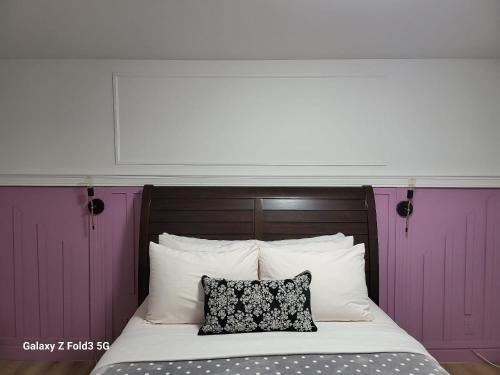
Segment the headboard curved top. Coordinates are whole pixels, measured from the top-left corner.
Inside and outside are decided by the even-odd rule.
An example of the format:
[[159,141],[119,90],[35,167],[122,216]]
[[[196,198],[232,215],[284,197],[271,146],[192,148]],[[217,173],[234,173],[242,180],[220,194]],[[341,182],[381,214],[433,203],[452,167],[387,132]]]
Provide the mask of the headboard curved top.
[[376,214],[373,190],[370,186],[356,187],[178,187],[145,185],[143,190],[139,245],[138,296],[140,303],[147,297],[149,286],[149,241],[157,242],[159,234],[165,232],[180,235],[211,239],[249,239],[272,240],[309,237],[340,232],[354,236],[355,243],[365,243],[366,248],[365,259],[366,263],[365,270],[369,296],[377,305],[379,292],[378,277],[378,247]]

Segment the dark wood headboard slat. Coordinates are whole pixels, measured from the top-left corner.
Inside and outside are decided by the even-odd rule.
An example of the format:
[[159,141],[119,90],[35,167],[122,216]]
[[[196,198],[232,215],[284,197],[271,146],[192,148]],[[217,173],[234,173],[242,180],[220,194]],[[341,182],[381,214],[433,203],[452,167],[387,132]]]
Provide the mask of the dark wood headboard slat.
[[320,235],[325,235],[339,232],[344,233],[348,233],[351,235],[364,234],[368,234],[367,223],[351,223],[353,222],[344,223],[334,222],[330,223],[306,222],[308,223],[286,222],[264,222],[264,229],[265,233],[280,233],[285,235],[297,233]]
[[167,210],[162,211],[156,210],[151,212],[151,222],[254,222],[254,210],[234,210],[218,211],[214,210],[208,211],[199,211],[187,210],[183,211]]
[[166,209],[173,210],[195,210],[199,211],[208,210],[254,210],[254,203],[253,199],[224,199],[220,198],[214,199],[199,199],[201,198],[185,199],[180,198],[178,199],[161,199],[152,202],[151,209],[154,210],[162,210]]
[[237,233],[253,233],[254,231],[253,222],[217,222],[213,223],[209,222],[189,222],[189,225],[185,222],[179,222],[175,223],[171,222],[166,223],[160,222],[155,222],[150,224],[150,232],[156,234],[160,234],[164,232],[174,233],[182,235],[187,233],[196,234],[196,233],[203,234],[214,234]]
[[346,199],[342,200],[320,199],[263,199],[263,210],[308,210],[312,211],[335,210],[357,210],[366,211],[365,201],[360,199],[356,200],[348,200]]
[[366,277],[370,297],[378,304],[378,244],[375,205],[372,187],[362,187],[158,187],[146,185],[143,192],[139,248],[139,303],[148,295],[149,281],[149,241],[158,241],[158,235],[164,232],[201,238],[230,240],[247,239],[276,240],[290,238],[301,238],[341,232],[347,235],[353,235],[356,243],[365,243],[366,251],[365,255]]
[[[172,199],[185,198],[210,199],[218,198],[223,199],[228,199],[247,198],[251,199],[260,198],[285,198],[298,199],[302,198],[351,199],[356,199],[365,200],[366,197],[362,187],[285,187],[217,187],[213,186],[209,187],[190,187],[178,186],[160,187],[149,185],[152,186],[151,199],[156,200],[164,198]],[[304,196],[304,189],[307,189],[307,196]]]
[[341,223],[354,222],[360,222],[367,223],[367,215],[366,211],[334,211],[330,210],[318,211],[312,211],[296,210],[292,211],[288,210],[268,210],[263,213],[264,217],[263,220],[270,222],[290,222],[331,223],[337,222]]

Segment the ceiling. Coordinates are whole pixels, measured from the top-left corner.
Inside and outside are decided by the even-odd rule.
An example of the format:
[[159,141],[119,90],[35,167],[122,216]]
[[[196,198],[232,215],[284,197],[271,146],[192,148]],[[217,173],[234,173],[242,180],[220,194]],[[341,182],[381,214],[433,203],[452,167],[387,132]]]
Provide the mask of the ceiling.
[[326,59],[349,58],[500,58],[500,0],[0,0],[0,58],[195,59]]

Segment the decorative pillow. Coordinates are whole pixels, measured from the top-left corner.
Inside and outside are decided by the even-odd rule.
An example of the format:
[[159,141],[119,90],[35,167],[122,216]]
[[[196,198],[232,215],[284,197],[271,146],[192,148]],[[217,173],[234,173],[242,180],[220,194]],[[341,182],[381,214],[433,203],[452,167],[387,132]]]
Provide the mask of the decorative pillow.
[[169,248],[150,242],[150,276],[148,306],[146,319],[153,323],[173,324],[182,323],[200,324],[203,320],[203,298],[204,294],[200,282],[200,277],[208,272],[217,277],[246,280],[258,278],[258,248],[253,244],[241,244],[240,247],[227,252],[207,251],[188,252]]
[[202,335],[238,333],[249,332],[278,331],[318,331],[313,321],[310,306],[311,301],[309,286],[311,282],[311,275],[310,271],[304,271],[292,279],[276,280],[234,280],[220,279],[203,276],[201,280],[205,296],[205,321],[197,334]]
[[313,316],[316,321],[368,321],[373,319],[371,312],[365,277],[364,244],[360,244],[342,249],[338,249],[334,243],[316,243],[305,246],[275,246],[260,243],[259,248],[259,269],[260,279],[281,279],[290,277],[305,268],[309,269],[316,277],[311,287]]

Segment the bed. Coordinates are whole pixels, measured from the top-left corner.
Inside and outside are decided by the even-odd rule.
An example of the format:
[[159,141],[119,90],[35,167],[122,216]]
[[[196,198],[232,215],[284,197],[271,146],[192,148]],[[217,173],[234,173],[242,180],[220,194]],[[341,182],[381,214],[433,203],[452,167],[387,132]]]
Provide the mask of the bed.
[[[366,374],[447,374],[424,347],[400,328],[378,306],[378,247],[374,193],[370,186],[358,187],[161,187],[146,185],[143,190],[140,232],[138,277],[140,306],[121,334],[100,360],[93,371],[93,375],[125,374],[204,375],[234,374],[247,375],[273,374],[277,375]],[[255,239],[267,241],[294,238],[301,238],[340,232],[354,236],[354,243],[365,243],[365,271],[367,288],[374,320],[367,322],[317,322],[318,331],[309,333],[297,332],[267,332],[226,335],[198,336],[198,324],[151,324],[145,320],[149,282],[149,241],[157,242],[159,235],[164,232],[208,239],[228,239],[232,240]]]

